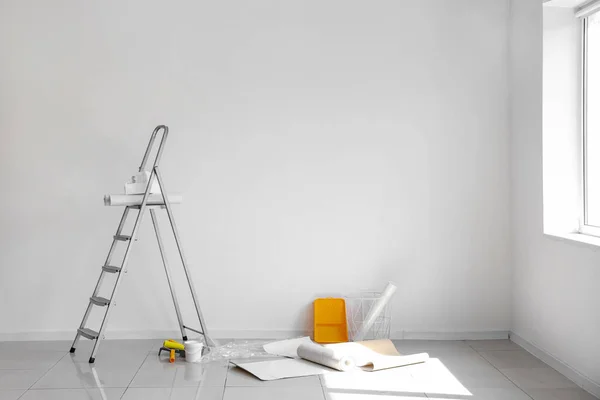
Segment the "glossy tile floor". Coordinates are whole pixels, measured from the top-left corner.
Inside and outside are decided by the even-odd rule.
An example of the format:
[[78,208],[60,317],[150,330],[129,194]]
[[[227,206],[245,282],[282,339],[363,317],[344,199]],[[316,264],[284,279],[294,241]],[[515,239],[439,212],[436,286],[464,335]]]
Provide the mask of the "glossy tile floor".
[[156,340],[119,340],[103,342],[94,367],[87,364],[92,342],[82,339],[75,355],[69,354],[70,342],[0,342],[0,400],[76,400],[83,399],[106,400],[121,399],[164,400],[220,399],[231,400],[390,400],[394,399],[519,400],[590,400],[595,399],[563,376],[510,341],[396,341],[396,345],[401,353],[428,352],[432,358],[427,363],[372,373],[340,373],[268,382],[262,382],[227,362],[216,362],[209,364],[169,363],[164,354],[162,359],[158,359],[157,352],[161,342]]

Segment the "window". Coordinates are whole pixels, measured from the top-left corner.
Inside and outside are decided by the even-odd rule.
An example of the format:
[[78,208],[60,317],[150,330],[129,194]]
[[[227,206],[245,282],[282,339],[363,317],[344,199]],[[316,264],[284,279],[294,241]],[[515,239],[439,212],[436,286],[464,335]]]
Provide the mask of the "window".
[[542,143],[543,183],[543,232],[548,235],[600,246],[600,0],[570,0],[568,4],[563,0],[550,0],[543,4],[543,111],[543,139]]
[[583,34],[583,64],[582,75],[583,91],[582,112],[583,150],[583,214],[582,223],[580,228],[582,233],[600,236],[600,10],[582,18]]

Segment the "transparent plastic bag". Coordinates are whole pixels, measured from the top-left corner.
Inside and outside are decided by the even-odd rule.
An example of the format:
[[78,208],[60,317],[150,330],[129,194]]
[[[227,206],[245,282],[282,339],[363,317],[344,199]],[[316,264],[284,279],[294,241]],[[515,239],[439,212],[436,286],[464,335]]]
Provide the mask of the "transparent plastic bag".
[[240,359],[247,359],[273,357],[273,355],[266,352],[263,347],[264,344],[269,343],[268,341],[232,341],[222,345],[218,344],[216,346],[208,348],[206,353],[202,357],[199,362],[202,363],[206,363],[223,360]]

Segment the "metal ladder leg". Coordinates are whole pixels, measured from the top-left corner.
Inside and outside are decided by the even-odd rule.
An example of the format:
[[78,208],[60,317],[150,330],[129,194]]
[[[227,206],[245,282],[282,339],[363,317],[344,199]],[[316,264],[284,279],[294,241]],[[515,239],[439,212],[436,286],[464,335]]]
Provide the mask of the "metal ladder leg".
[[214,346],[214,342],[209,337],[196,293],[184,254],[179,235],[172,212],[171,206],[168,200],[167,192],[160,172],[158,166],[155,165],[153,169],[159,184],[169,220],[174,236],[183,267],[190,290],[201,327],[202,333],[208,346]]
[[[126,207],[123,213],[115,235],[116,236],[122,235],[121,234],[124,226],[130,209]],[[108,266],[112,259],[118,240],[113,237],[113,241],[110,248],[104,264],[104,266]],[[90,300],[87,307],[80,325],[80,329],[85,327],[86,322],[89,317],[93,304]],[[96,285],[94,290],[92,296],[93,297],[97,296],[102,282],[104,278],[105,271],[106,270],[102,269]],[[70,353],[74,353],[81,335],[78,331],[72,344],[70,351]]]
[[183,340],[186,341],[188,340],[185,330],[179,306],[177,298],[171,277],[170,269],[167,262],[166,255],[159,229],[158,222],[154,209],[150,209],[150,213],[157,239],[158,245],[160,252],[167,280],[174,305],[176,314],[178,321]]

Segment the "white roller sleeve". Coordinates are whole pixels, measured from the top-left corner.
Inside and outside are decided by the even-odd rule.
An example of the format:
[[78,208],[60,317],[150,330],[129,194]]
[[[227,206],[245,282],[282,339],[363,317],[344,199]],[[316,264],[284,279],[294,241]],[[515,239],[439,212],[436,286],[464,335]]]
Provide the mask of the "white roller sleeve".
[[[143,171],[131,177],[130,181],[125,183],[124,190],[125,188],[125,194],[129,195],[132,194],[144,194],[146,190],[148,182],[149,182],[151,173],[148,171]],[[154,180],[149,193],[161,193],[160,186],[156,178]]]
[[[105,206],[128,206],[141,205],[143,198],[143,194],[128,195],[118,194],[110,194],[104,196],[104,202]],[[160,205],[164,204],[162,194],[150,194],[147,201],[147,205]],[[169,194],[168,199],[170,204],[177,204],[181,203],[183,199],[182,195],[178,194]]]
[[318,344],[310,342],[312,343],[304,343],[299,346],[297,350],[298,356],[306,360],[341,371],[347,371],[355,367],[356,364],[352,358],[332,348],[327,348]]
[[395,284],[391,282],[389,282],[386,287],[365,318],[362,325],[352,340],[355,341],[362,341],[366,335],[372,327],[376,320],[383,310],[394,294],[397,288]]

